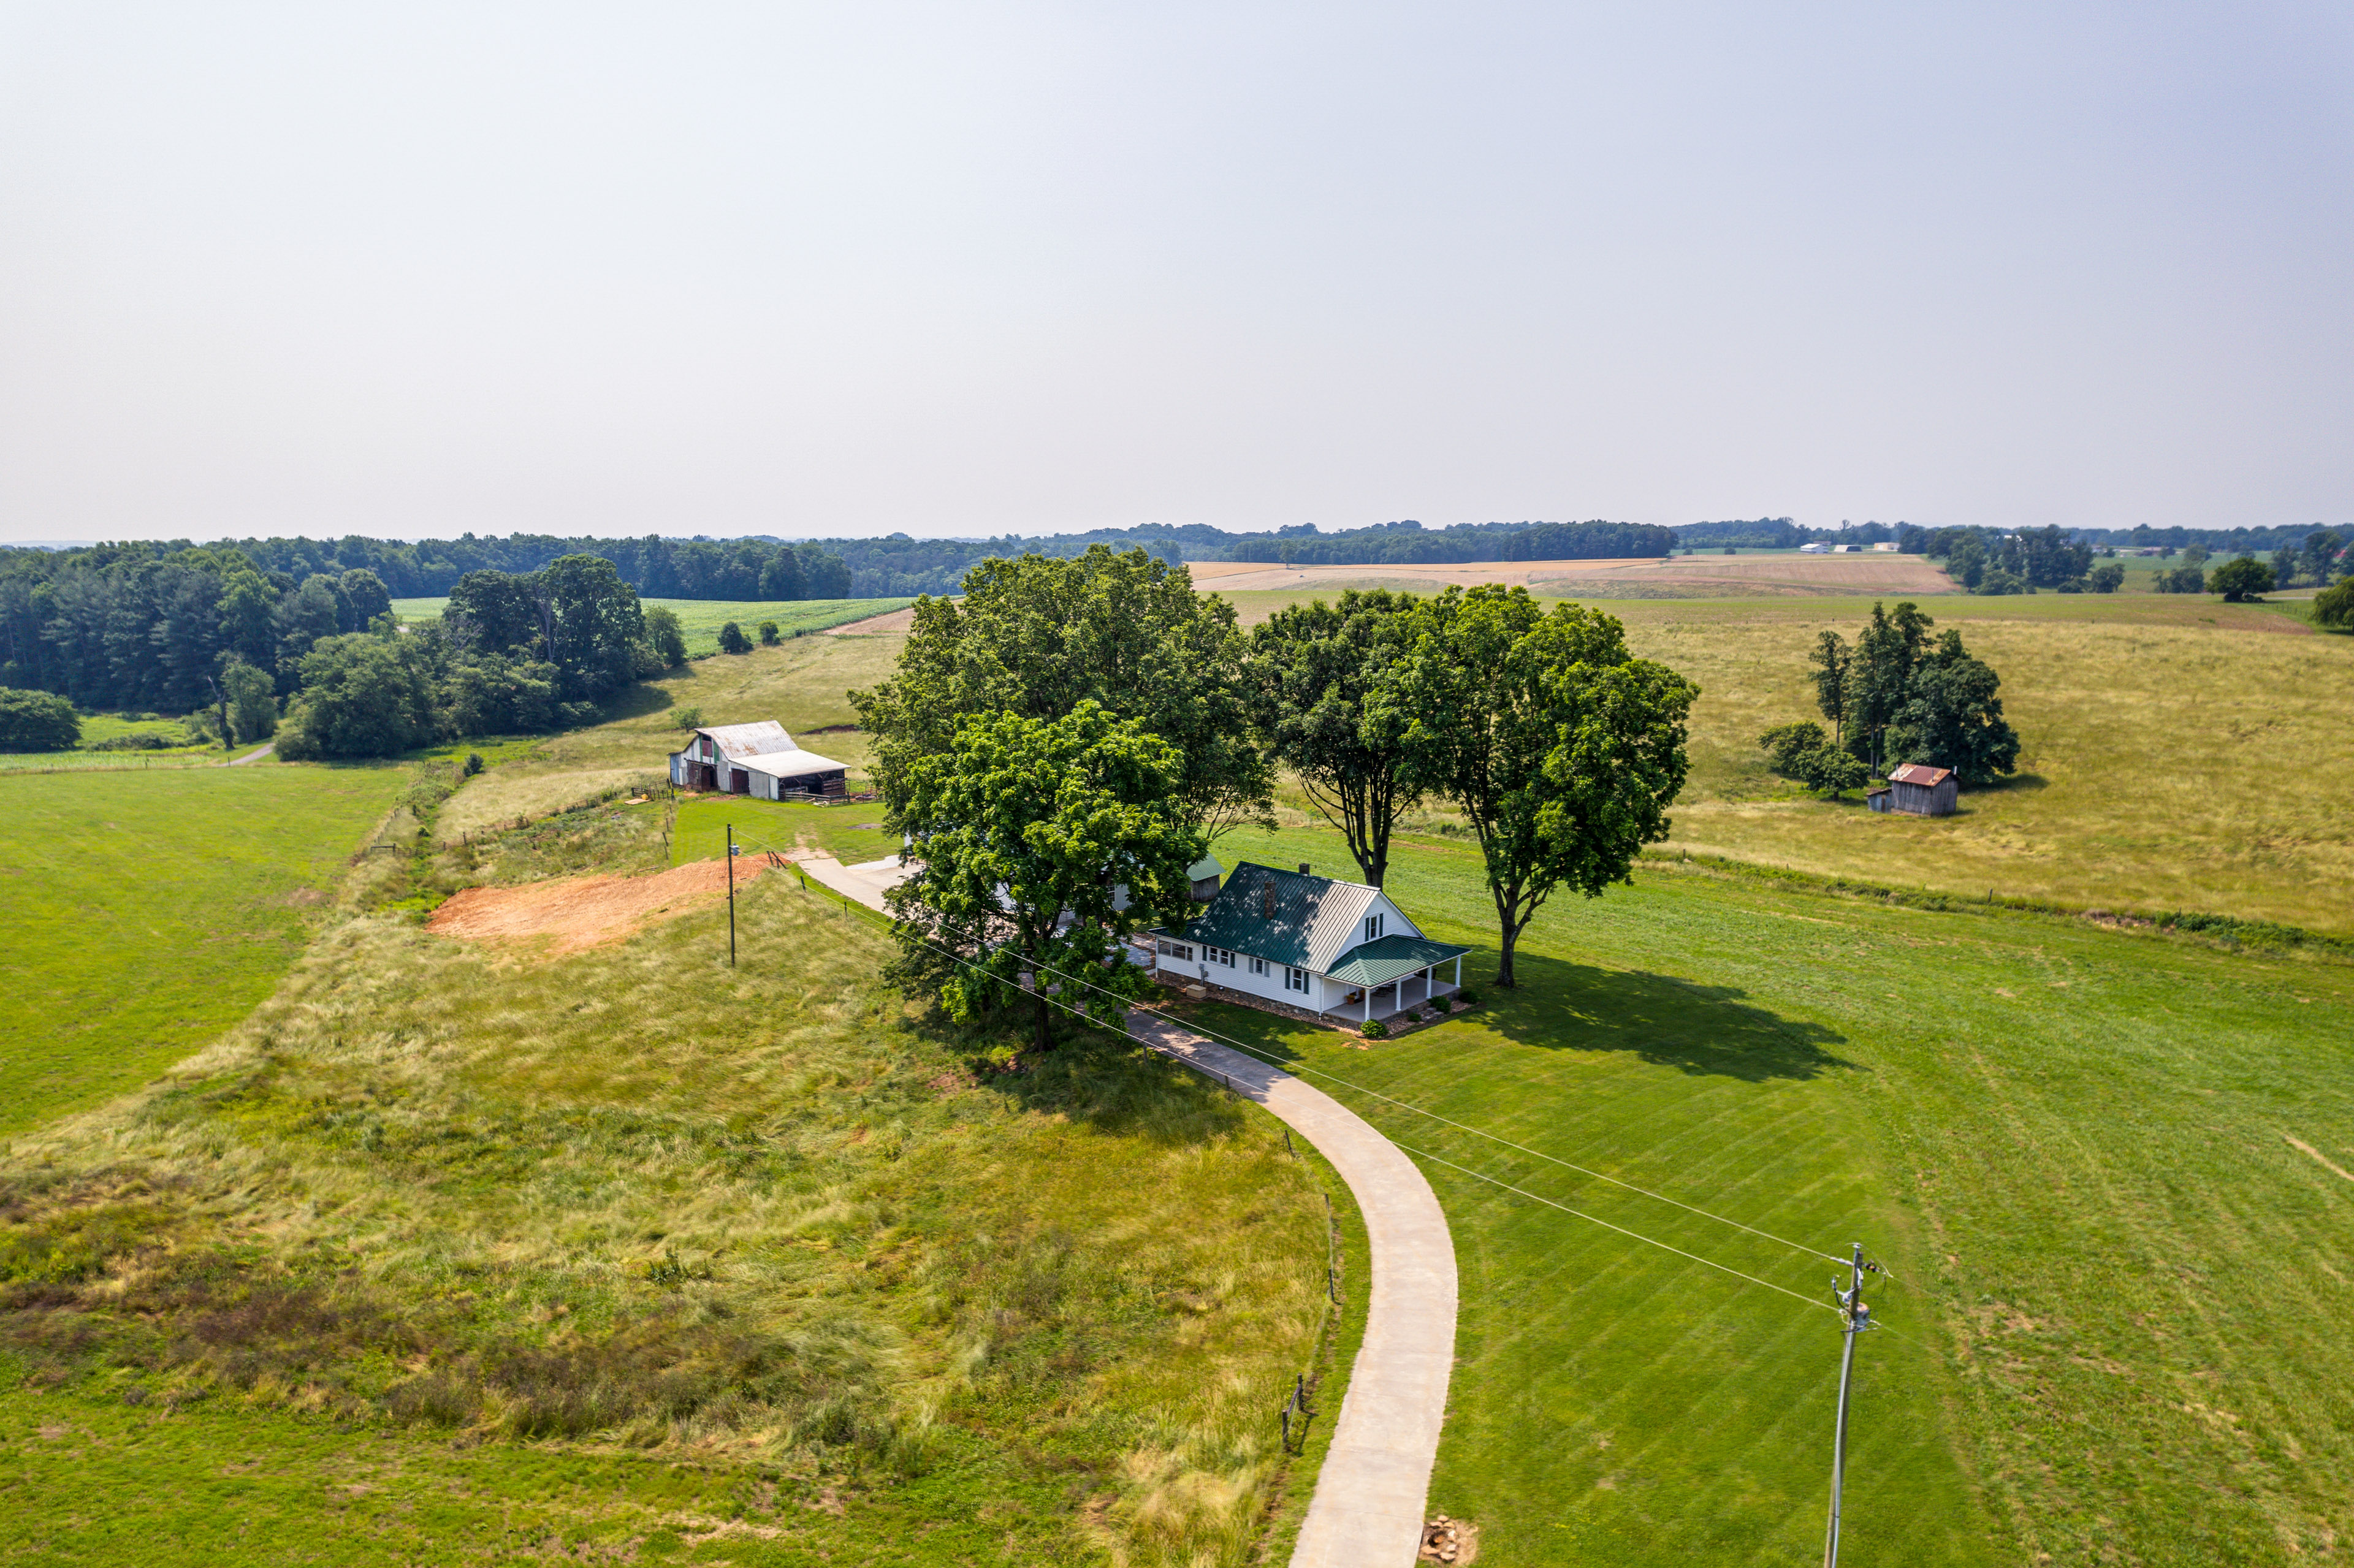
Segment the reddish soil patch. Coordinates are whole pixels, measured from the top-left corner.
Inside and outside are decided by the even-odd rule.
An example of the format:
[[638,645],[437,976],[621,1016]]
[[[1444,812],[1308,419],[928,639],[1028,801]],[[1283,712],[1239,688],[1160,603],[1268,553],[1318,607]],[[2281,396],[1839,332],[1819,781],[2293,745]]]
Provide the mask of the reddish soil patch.
[[[641,877],[591,876],[505,887],[480,887],[462,890],[440,906],[427,922],[427,929],[440,935],[472,940],[516,941],[553,936],[547,952],[551,957],[618,941],[654,920],[674,917],[726,896],[726,861],[712,858]],[[766,862],[745,857],[737,862],[736,880],[740,884],[758,874]]]

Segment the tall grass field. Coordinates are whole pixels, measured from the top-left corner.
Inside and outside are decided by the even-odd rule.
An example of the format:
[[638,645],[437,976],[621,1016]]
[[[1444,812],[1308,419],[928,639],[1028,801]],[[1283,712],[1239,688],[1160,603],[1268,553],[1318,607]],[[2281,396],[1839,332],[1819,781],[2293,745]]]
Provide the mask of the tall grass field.
[[711,906],[561,963],[435,937],[398,914],[338,923],[251,1020],[132,1102],[17,1139],[0,1165],[1,1552],[48,1562],[457,1562],[482,1552],[706,1562],[1238,1563],[1281,1496],[1275,1408],[1314,1357],[1326,1279],[1324,1176],[1288,1150],[1270,1118],[1125,1043],[1077,1040],[1042,1059],[937,1028],[879,980],[888,938],[786,876],[751,881],[739,897],[740,963],[728,967],[726,911]]
[[0,1137],[139,1086],[236,1022],[267,995],[299,951],[310,929],[307,913],[331,895],[366,833],[408,780],[402,768],[264,767],[0,777],[0,928],[8,932],[9,983],[0,990]]
[[[1805,656],[1824,629],[1852,641],[1872,600],[1612,600],[1634,652],[1681,670],[1702,689],[1691,718],[1692,774],[1675,806],[1672,848],[1964,896],[2003,895],[2151,916],[2190,909],[2354,935],[2354,728],[2345,722],[2345,694],[2354,690],[2354,637],[2315,630],[2294,605],[2226,604],[2205,597],[2041,595],[2020,598],[1939,597],[1918,599],[1921,609],[1999,673],[2005,715],[2023,741],[2019,773],[1991,789],[1963,791],[1957,815],[1936,820],[1872,814],[1859,800],[1822,801],[1771,774],[1755,736],[1777,724],[1819,718]],[[1299,595],[1235,595],[1248,620]]]

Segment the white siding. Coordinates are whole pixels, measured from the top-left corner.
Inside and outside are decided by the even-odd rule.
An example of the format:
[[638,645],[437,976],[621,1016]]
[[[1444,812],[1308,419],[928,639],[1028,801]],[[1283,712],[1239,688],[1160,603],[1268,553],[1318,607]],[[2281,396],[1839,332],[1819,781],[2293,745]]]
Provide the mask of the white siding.
[[1309,1006],[1318,980],[1311,976],[1310,993],[1284,990],[1284,965],[1268,963],[1266,975],[1253,973],[1249,956],[1236,952],[1231,968],[1210,956],[1213,950],[1197,942],[1185,941],[1179,944],[1193,949],[1193,959],[1182,959],[1155,952],[1159,971],[1182,980],[1209,982],[1259,998]]

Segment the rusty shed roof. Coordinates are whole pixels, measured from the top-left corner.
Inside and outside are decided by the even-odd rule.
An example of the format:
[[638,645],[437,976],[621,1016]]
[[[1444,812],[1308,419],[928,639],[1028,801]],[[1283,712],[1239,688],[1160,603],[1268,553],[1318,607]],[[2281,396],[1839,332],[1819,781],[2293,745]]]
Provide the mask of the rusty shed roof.
[[1891,771],[1887,777],[1892,783],[1903,783],[1919,786],[1934,787],[1943,782],[1952,775],[1950,769],[1921,764],[1905,764]]

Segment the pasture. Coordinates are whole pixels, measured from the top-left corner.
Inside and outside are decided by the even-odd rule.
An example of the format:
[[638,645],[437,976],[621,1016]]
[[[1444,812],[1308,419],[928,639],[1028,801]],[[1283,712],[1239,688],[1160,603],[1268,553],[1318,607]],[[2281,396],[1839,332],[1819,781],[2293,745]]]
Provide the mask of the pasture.
[[[0,1549],[65,1562],[121,1561],[137,1541],[171,1540],[181,1560],[315,1561],[455,1560],[480,1543],[701,1561],[1098,1562],[1236,1562],[1282,1475],[1270,1414],[1313,1352],[1327,1258],[1320,1178],[1266,1118],[1161,1060],[1086,1039],[1011,1071],[994,1042],[928,1024],[878,980],[888,939],[782,875],[766,875],[741,895],[742,964],[726,969],[726,911],[707,904],[617,944],[546,962],[533,946],[481,947],[433,936],[399,914],[354,916],[329,930],[249,1022],[133,1101],[17,1140],[0,1168],[0,1351],[14,1372],[0,1408],[7,1451]],[[101,1486],[137,1474],[127,1508],[96,1506]],[[225,1500],[221,1454],[249,1468]]]
[[[758,624],[765,620],[776,620],[784,638],[790,639],[904,608],[914,601],[906,598],[854,599],[773,601],[726,601],[648,598],[640,600],[643,608],[668,608],[678,616],[691,658],[716,653],[720,628],[731,620],[757,641]],[[394,612],[405,621],[439,618],[448,602],[447,597],[393,599]]]
[[332,895],[351,855],[409,780],[403,768],[260,767],[0,777],[0,926],[9,933],[11,982],[0,995],[0,1135],[15,1134],[53,1117],[133,1089],[236,1022],[269,992],[307,939],[310,909]]
[[[2354,933],[2354,826],[2340,803],[2354,797],[2354,732],[2343,722],[2343,694],[2354,686],[2354,638],[2315,632],[2296,604],[2227,604],[2200,596],[2010,596],[1922,599],[1940,631],[1949,626],[2001,674],[2005,715],[2023,739],[2020,773],[1991,789],[1964,792],[1958,814],[1940,821],[1873,815],[1859,801],[1820,801],[1769,773],[1755,738],[1772,725],[1819,717],[1805,655],[1823,629],[1852,641],[1872,599],[1613,600],[1604,607],[1625,623],[1631,649],[1690,675],[1702,689],[1691,723],[1692,774],[1675,808],[1671,849],[1981,898],[1988,894],[2148,914],[2194,910]],[[1260,620],[1292,596],[1236,595],[1245,620]]]
[[806,747],[849,765],[855,781],[868,754],[845,693],[885,677],[903,641],[899,636],[824,635],[800,638],[738,656],[716,655],[622,694],[605,724],[550,737],[534,747],[529,758],[494,767],[471,781],[441,810],[437,830],[445,842],[493,822],[559,811],[620,784],[666,780],[667,754],[684,744],[675,717],[684,708],[699,709],[704,723],[716,725],[776,717]]
[[[2342,1333],[2354,1273],[2354,1085],[2343,1070],[2354,967],[2259,959],[2044,915],[1925,913],[1761,878],[1658,865],[1599,900],[1553,906],[1522,945],[1523,991],[1398,1041],[1366,1044],[1231,1007],[1186,1009],[1207,1027],[1330,1077],[1312,1078],[1421,1158],[1452,1225],[1463,1279],[1459,1360],[1430,1509],[1480,1521],[1483,1559],[1517,1564],[1819,1562],[1839,1346],[1828,1263],[1599,1179],[1610,1176],[1832,1255],[1858,1239],[1894,1274],[1868,1294],[1888,1328],[1862,1343],[1848,1489],[1847,1550],[1859,1562],[2290,1563],[2354,1531],[2354,1342]],[[1466,980],[1491,973],[1493,926],[1474,850],[1424,839],[1400,854],[1389,887],[1437,938],[1479,945]],[[1226,840],[1222,856],[1346,869],[1336,837],[1308,830]],[[1533,1200],[1541,1197],[1755,1277],[1744,1280]],[[1451,1127],[1374,1097],[1381,1094],[1466,1125]]]

